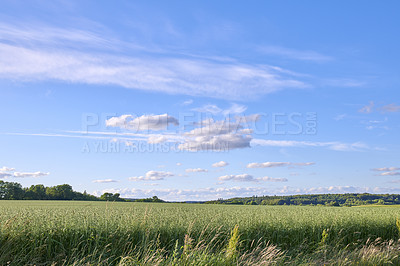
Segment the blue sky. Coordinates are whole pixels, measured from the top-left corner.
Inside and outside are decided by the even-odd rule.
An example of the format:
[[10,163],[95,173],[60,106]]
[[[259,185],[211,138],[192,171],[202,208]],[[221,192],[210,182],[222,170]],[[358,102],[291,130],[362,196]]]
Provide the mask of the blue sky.
[[226,1],[3,1],[0,16],[0,176],[3,180],[19,182],[24,186],[41,183],[48,186],[69,183],[78,191],[86,190],[90,193],[117,192],[126,197],[138,198],[156,195],[166,200],[198,200],[258,195],[361,192],[378,193],[400,193],[399,128],[400,117],[399,68],[400,70],[399,3],[395,1],[376,2],[352,1],[333,2],[309,1],[254,1],[250,3]]

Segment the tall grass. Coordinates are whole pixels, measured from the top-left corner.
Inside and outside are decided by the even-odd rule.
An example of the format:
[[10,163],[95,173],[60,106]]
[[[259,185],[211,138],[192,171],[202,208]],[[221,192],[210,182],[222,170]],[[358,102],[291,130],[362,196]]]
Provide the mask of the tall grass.
[[195,265],[259,265],[291,263],[332,263],[340,261],[360,261],[361,256],[366,261],[371,261],[373,252],[382,255],[380,261],[396,261],[398,250],[399,226],[396,220],[400,213],[400,207],[359,208],[312,207],[292,206],[237,206],[215,205],[85,202],[27,201],[0,201],[0,264],[22,265],[26,264],[89,265],[129,265],[133,264],[150,265],[160,264]]

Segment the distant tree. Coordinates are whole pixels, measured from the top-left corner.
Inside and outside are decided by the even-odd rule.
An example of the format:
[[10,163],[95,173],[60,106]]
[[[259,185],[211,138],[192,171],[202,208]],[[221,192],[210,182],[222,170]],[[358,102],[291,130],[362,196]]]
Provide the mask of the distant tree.
[[[32,200],[89,200],[93,201],[100,200],[99,198],[92,195],[86,193],[86,191],[83,193],[73,191],[72,186],[68,184],[59,185],[51,187],[46,187],[41,184],[37,185],[33,185],[28,188],[22,188],[21,184],[14,182],[7,182],[0,180],[0,200],[2,199],[17,200],[21,199]],[[119,193],[113,195],[115,200],[123,201],[125,199],[121,199]]]
[[124,201],[124,199],[120,198],[120,194],[118,193],[113,194],[111,193],[105,193],[99,197],[101,198],[99,199],[106,201]]
[[62,184],[64,185],[59,185],[51,187],[47,187],[46,189],[46,193],[49,198],[49,199],[58,200],[72,200],[74,197],[74,191],[72,190],[72,186],[67,184]]
[[377,204],[382,205],[386,204],[385,203],[385,202],[383,199],[379,199],[377,203]]
[[113,194],[111,193],[105,193],[101,195],[100,198],[102,200],[106,201],[110,201],[112,200]]
[[153,198],[147,198],[134,200],[137,202],[152,202],[159,203],[166,202],[160,199],[156,196],[151,197]]
[[21,184],[14,182],[5,182],[1,180],[0,183],[0,197],[1,199],[12,200],[19,200],[24,198],[24,191],[21,185]]
[[25,199],[36,200],[42,200],[47,199],[46,188],[44,185],[40,184],[36,185],[32,185],[31,187],[25,189]]

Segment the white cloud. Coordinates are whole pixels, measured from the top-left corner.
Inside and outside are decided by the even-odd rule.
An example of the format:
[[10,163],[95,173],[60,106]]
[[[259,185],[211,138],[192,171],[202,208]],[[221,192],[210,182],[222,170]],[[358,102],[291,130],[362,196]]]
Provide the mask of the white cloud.
[[240,174],[238,175],[228,175],[220,176],[218,179],[218,180],[223,181],[228,181],[232,180],[235,181],[252,182],[256,181],[252,175],[246,174]]
[[287,166],[291,164],[288,162],[265,162],[263,163],[251,163],[247,164],[246,168],[267,168],[276,167]]
[[212,167],[224,167],[230,164],[224,161],[220,161],[218,162],[217,162],[213,164],[212,163]]
[[159,180],[163,180],[163,178],[148,178],[144,176],[132,176],[134,177],[129,177],[128,180],[133,181],[150,181]]
[[184,142],[177,147],[181,150],[196,151],[204,150],[215,151],[225,151],[233,149],[250,147],[250,142],[252,138],[250,135],[244,135],[237,131],[244,127],[239,123],[225,120],[215,121],[212,119],[208,119],[199,123],[200,127],[184,133],[185,138]]
[[357,151],[362,150],[369,149],[368,145],[365,144],[360,142],[356,142],[356,143],[349,144],[345,143],[339,143],[333,144],[329,147],[331,150],[340,151]]
[[369,104],[363,107],[358,111],[361,113],[367,113],[367,114],[372,112],[374,107],[374,103],[372,100]]
[[181,166],[182,164],[183,163],[178,163],[180,162],[176,163],[177,166]]
[[156,171],[151,170],[146,173],[145,176],[141,176],[129,177],[128,179],[132,181],[147,181],[162,180],[166,177],[170,177],[174,176],[174,174],[170,172]]
[[12,174],[3,172],[0,172],[0,179],[5,178],[7,178],[12,176]]
[[385,167],[381,168],[376,168],[370,169],[373,171],[393,171],[400,170],[400,168],[398,167]]
[[[215,120],[211,118],[193,124],[198,127],[187,132],[177,133],[168,133],[164,132],[162,135],[158,134],[128,133],[102,132],[70,132],[73,133],[84,133],[84,137],[92,137],[92,135],[99,135],[111,137],[117,136],[120,140],[129,141],[131,138],[139,141],[148,141],[148,143],[160,143],[165,141],[177,143],[178,144],[177,148],[180,150],[197,151],[205,150],[214,151],[225,151],[233,149],[250,147],[251,135],[251,129],[243,128],[240,122],[227,120],[213,121]],[[107,120],[107,124],[110,126],[123,127],[128,127],[129,123],[133,122],[131,115],[122,115],[124,116],[117,117]],[[165,115],[163,121],[166,121]],[[81,134],[75,137],[83,136]],[[95,136],[101,138],[105,137]]]
[[286,182],[289,180],[285,178],[274,178],[266,176],[265,177],[259,178],[256,179],[260,181],[275,182]]
[[306,166],[315,165],[315,162],[307,162],[305,163],[290,163],[290,165],[295,166]]
[[339,151],[360,151],[365,150],[371,148],[366,144],[361,142],[349,143],[344,143],[335,141],[331,142],[319,142],[303,141],[281,140],[277,140],[255,139],[251,139],[251,146],[257,146],[257,145],[261,146],[282,147],[325,147],[332,150]]
[[143,115],[139,117],[133,118],[133,115],[122,115],[118,117],[113,117],[107,120],[106,121],[106,126],[111,127],[118,127],[130,130],[140,131],[159,130],[166,130],[169,125],[174,125],[176,126],[180,124],[177,119],[167,114],[163,114],[161,115]]
[[388,172],[384,172],[379,174],[381,176],[396,176],[400,175],[400,172],[397,172],[392,171]]
[[175,175],[174,174],[170,172],[159,171],[155,171],[151,170],[146,173],[146,177],[164,177],[162,178],[166,177],[170,177]]
[[6,172],[15,171],[15,168],[5,167],[5,166],[1,168],[0,167],[0,172]]
[[103,179],[99,180],[94,180],[91,182],[96,183],[111,183],[118,182],[118,181],[111,179]]
[[251,136],[243,136],[239,134],[223,134],[225,135],[208,136],[204,136],[193,138],[194,139],[187,138],[184,143],[178,145],[179,150],[198,151],[204,150],[207,151],[226,151],[239,148],[245,148],[250,147]]
[[236,122],[230,122],[225,120],[215,121],[213,119],[209,119],[201,122],[202,127],[197,128],[185,133],[186,136],[209,136],[220,135],[230,133],[236,133],[238,130],[243,128],[243,126]]
[[251,134],[255,131],[253,129],[245,128],[246,129],[241,129],[237,132],[240,134]]
[[266,176],[264,177],[259,178],[255,178],[251,175],[247,174],[241,174],[237,175],[227,175],[221,176],[217,179],[220,181],[232,181],[251,182],[287,182],[288,180],[289,179],[283,178],[274,178]]
[[188,168],[190,169],[186,169],[185,172],[189,173],[202,172],[208,172],[208,171],[207,169],[197,168]]
[[50,174],[51,173],[47,173],[38,171],[36,172],[14,172],[13,176],[19,178],[33,177],[37,177],[46,176]]
[[190,99],[185,101],[181,104],[184,106],[190,105],[194,102],[192,101],[194,100]]
[[163,143],[163,142],[167,141],[167,138],[164,136],[152,136],[148,138],[148,143],[153,144]]
[[316,164],[313,162],[300,163],[284,162],[265,162],[263,163],[251,163],[247,164],[246,168],[271,168],[275,167],[292,166],[308,166]]

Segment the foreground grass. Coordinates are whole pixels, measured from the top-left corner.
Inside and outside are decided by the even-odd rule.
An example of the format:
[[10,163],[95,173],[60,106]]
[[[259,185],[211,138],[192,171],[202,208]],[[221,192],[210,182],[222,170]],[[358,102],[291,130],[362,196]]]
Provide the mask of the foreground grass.
[[58,265],[171,265],[267,265],[271,264],[322,265],[326,264],[339,265],[373,265],[400,264],[399,231],[396,225],[396,218],[400,216],[400,207],[363,207],[353,208],[282,206],[241,206],[219,205],[175,204],[85,202],[31,201],[0,201],[0,264],[22,265],[26,264],[45,265],[51,264]]

